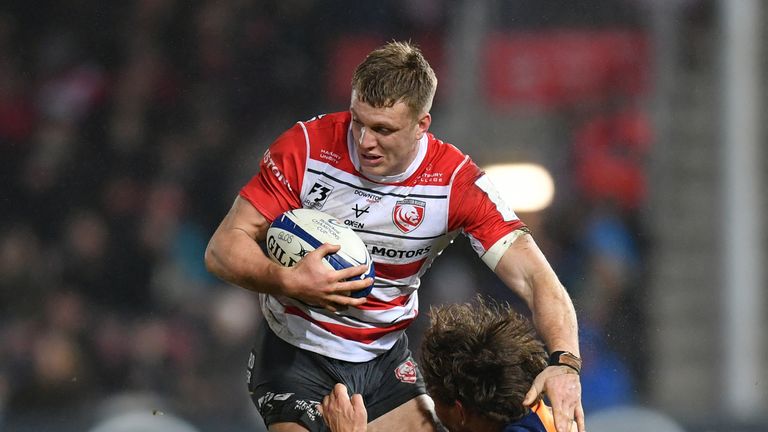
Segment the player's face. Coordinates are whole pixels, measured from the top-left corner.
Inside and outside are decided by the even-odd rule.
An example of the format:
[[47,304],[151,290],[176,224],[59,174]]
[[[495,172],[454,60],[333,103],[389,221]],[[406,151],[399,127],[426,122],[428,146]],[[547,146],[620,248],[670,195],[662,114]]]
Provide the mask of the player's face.
[[396,175],[404,172],[415,158],[418,152],[418,142],[427,130],[431,122],[431,117],[429,113],[423,113],[416,119],[405,103],[399,102],[390,107],[376,108],[357,99],[357,94],[353,91],[350,109],[352,117],[352,129],[362,173],[371,175],[384,176]]

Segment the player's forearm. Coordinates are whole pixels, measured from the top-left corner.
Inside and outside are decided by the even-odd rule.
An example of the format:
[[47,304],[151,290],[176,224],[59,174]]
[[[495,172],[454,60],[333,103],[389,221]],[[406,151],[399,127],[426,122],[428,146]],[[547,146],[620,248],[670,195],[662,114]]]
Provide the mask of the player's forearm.
[[570,298],[551,267],[531,236],[526,234],[516,239],[500,259],[495,271],[508,287],[524,300],[532,313],[535,326],[550,351],[567,351],[579,355],[576,315]]
[[243,231],[236,228],[220,227],[211,239],[205,253],[205,263],[208,271],[225,281],[253,291],[271,294],[280,294],[282,290],[282,272],[284,268],[272,262],[263,252],[256,242]]
[[550,352],[559,350],[568,351],[579,356],[578,335],[578,329],[577,320],[573,304],[567,292],[558,279],[554,272],[549,269],[536,274],[531,278],[532,288],[532,308],[533,320],[538,332],[546,344]]

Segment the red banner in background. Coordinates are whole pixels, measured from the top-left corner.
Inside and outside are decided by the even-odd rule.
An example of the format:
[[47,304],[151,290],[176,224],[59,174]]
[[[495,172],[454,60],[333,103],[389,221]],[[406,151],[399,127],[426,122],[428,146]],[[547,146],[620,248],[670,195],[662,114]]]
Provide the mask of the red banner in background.
[[644,33],[628,31],[561,30],[553,32],[519,33],[499,33],[490,35],[484,48],[483,81],[483,91],[486,99],[491,106],[499,109],[535,105],[545,108],[556,107],[587,100],[598,100],[610,95],[639,95],[647,91],[649,71],[649,41]]
[[350,100],[352,75],[357,66],[361,63],[372,50],[383,44],[380,37],[369,35],[355,35],[348,37],[342,37],[336,40],[329,52],[327,70],[327,97],[333,103],[344,104],[348,104]]
[[[326,96],[331,103],[348,106],[351,92],[351,80],[355,69],[366,57],[370,52],[391,40],[377,35],[367,34],[351,34],[341,36],[331,44],[328,55]],[[435,35],[430,34],[417,36],[410,40],[418,46],[436,73],[440,84],[435,100],[439,100],[446,91],[446,72],[442,70],[442,40]]]

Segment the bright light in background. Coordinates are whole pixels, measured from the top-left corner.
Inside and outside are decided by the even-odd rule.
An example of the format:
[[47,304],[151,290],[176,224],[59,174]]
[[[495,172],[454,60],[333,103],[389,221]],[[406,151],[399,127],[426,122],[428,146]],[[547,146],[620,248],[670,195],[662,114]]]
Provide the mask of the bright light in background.
[[554,196],[554,181],[548,170],[538,164],[524,163],[517,163],[513,164],[507,164],[491,165],[483,168],[502,197],[515,212],[534,212],[542,210],[551,204]]

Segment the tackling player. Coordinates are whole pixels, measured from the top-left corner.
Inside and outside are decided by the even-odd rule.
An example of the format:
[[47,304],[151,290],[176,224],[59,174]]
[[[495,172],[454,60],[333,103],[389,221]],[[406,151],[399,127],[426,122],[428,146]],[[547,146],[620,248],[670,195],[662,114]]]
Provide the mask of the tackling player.
[[[433,70],[417,48],[408,43],[391,42],[371,52],[353,73],[350,110],[321,116],[297,124],[282,134],[262,156],[259,172],[244,187],[209,242],[205,258],[207,269],[224,280],[258,293],[266,321],[249,359],[248,382],[254,401],[271,431],[320,431],[326,428],[315,406],[340,381],[367,399],[369,431],[431,431],[435,428],[420,372],[411,357],[404,331],[417,315],[420,279],[435,258],[460,232],[466,235],[482,260],[530,307],[535,326],[551,352],[565,353],[540,373],[531,400],[544,389],[551,400],[558,431],[565,432],[574,419],[584,431],[579,376],[559,360],[579,357],[575,311],[569,296],[524,225],[500,197],[482,171],[462,152],[428,132],[432,119],[430,111],[437,84]],[[376,279],[350,282],[345,279],[364,273],[364,266],[336,271],[323,267],[320,258],[339,249],[327,244],[306,255],[293,267],[283,267],[269,260],[259,247],[272,220],[286,210],[305,207],[324,211],[353,227],[367,245],[375,263]],[[355,299],[342,294],[374,283],[367,298]]]
[[[555,432],[551,409],[539,398],[529,410],[522,402],[536,376],[546,367],[547,357],[543,344],[536,336],[530,322],[507,305],[500,305],[478,298],[477,302],[436,307],[430,310],[431,323],[422,342],[421,368],[429,394],[434,400],[437,415],[449,432]],[[366,431],[367,416],[362,396],[357,394],[350,397],[344,384],[337,384],[332,392],[323,399],[322,414],[332,432],[351,432]]]

